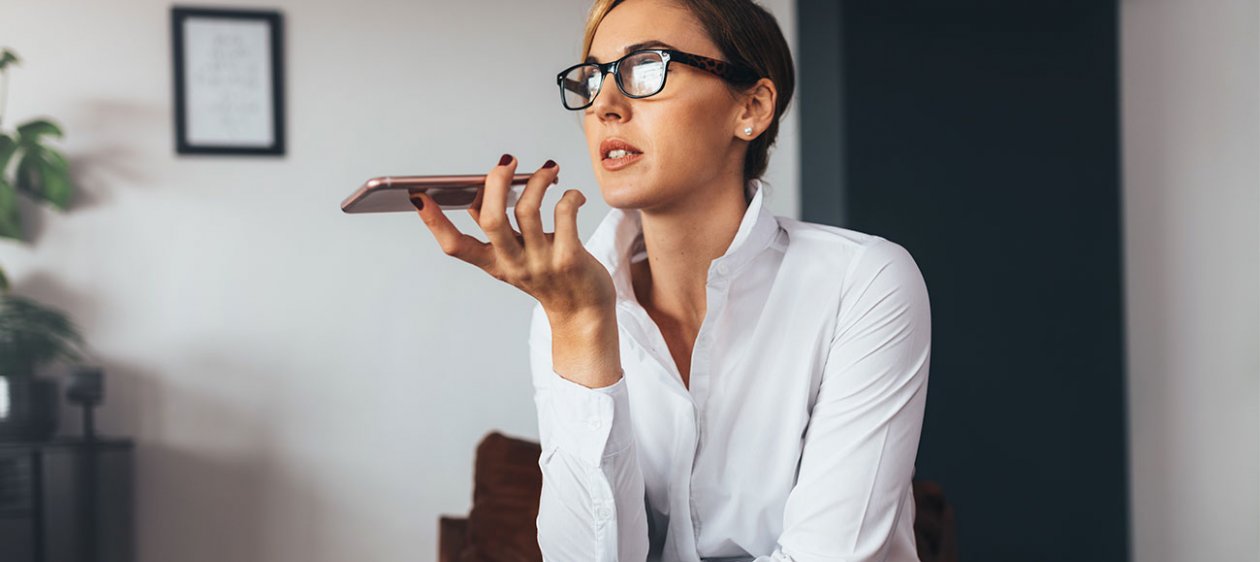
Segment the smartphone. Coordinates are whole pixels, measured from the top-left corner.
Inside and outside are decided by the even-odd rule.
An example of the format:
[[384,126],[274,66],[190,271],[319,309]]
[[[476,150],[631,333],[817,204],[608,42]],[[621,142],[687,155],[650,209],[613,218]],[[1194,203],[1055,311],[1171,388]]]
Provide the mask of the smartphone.
[[[383,176],[370,179],[340,203],[344,213],[415,212],[416,208],[410,201],[410,193],[424,192],[443,210],[469,209],[479,190],[485,186],[487,174],[474,175],[441,175]],[[516,174],[511,178],[506,207],[512,207],[518,199],[532,174]],[[553,184],[559,181],[558,175]]]

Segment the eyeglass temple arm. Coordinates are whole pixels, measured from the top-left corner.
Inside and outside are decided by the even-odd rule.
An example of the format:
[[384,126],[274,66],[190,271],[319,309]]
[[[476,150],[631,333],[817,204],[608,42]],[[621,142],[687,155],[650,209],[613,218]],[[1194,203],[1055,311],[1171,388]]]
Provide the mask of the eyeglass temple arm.
[[755,70],[740,64],[728,62],[699,55],[694,55],[678,51],[669,51],[671,59],[712,73],[720,77],[726,78],[741,83],[749,83],[754,82],[760,78]]

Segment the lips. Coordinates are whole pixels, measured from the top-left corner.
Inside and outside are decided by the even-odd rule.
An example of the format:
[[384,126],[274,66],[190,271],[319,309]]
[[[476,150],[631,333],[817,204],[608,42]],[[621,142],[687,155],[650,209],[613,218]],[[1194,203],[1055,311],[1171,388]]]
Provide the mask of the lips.
[[625,141],[617,138],[609,138],[601,142],[600,149],[601,159],[607,160],[609,152],[620,149],[625,150],[631,154],[642,154],[641,150]]

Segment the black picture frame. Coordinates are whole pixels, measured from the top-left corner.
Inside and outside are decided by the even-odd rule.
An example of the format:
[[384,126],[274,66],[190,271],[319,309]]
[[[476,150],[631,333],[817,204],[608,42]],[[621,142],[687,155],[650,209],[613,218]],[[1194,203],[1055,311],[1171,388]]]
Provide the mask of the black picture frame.
[[[285,134],[283,41],[283,18],[279,11],[273,10],[180,6],[172,6],[170,12],[173,76],[175,145],[177,154],[254,155],[285,155]],[[206,37],[190,37],[186,30],[187,23],[212,23],[226,31],[233,22],[256,24],[262,22],[267,28],[265,48],[252,54],[254,63],[260,60],[269,62],[269,98],[262,106],[247,99],[231,98],[232,92],[241,93],[243,84],[251,86],[256,85],[248,79],[224,86],[225,80],[239,80],[253,68],[245,48],[228,46],[220,53],[214,65],[199,69],[187,69],[186,59],[190,51],[186,40],[203,41]],[[211,115],[208,104],[190,105],[190,95],[204,101],[204,94],[218,86],[220,103],[213,107],[218,114],[217,120]],[[242,133],[234,138],[226,131],[247,129],[254,137]],[[189,83],[187,72],[196,72],[200,85]],[[258,135],[269,123],[271,135]],[[260,90],[256,89],[245,94],[257,96]],[[195,51],[204,54],[205,46]],[[223,41],[215,40],[216,48]],[[189,92],[193,88],[201,88],[196,92]],[[227,69],[232,63],[238,66]],[[213,127],[204,123],[216,123]]]

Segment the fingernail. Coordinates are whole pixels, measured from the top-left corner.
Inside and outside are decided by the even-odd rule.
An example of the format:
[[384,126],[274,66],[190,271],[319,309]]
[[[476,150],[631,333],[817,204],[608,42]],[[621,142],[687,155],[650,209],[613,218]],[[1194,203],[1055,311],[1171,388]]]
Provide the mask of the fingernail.
[[424,205],[423,200],[418,196],[409,198],[415,207],[419,210],[423,210]]
[[506,165],[512,161],[512,156],[506,153],[502,155],[502,156],[499,162],[500,166]]
[[547,162],[541,167],[545,169],[551,168],[556,166],[556,162],[553,162],[555,161],[549,159],[549,160],[545,161]]

